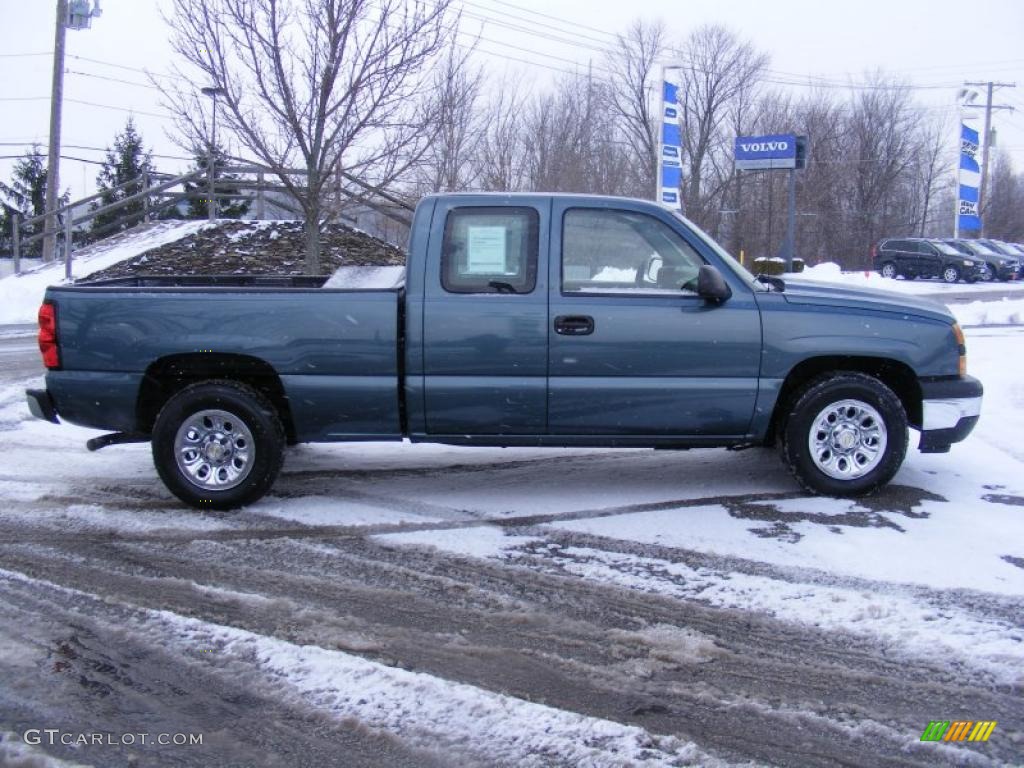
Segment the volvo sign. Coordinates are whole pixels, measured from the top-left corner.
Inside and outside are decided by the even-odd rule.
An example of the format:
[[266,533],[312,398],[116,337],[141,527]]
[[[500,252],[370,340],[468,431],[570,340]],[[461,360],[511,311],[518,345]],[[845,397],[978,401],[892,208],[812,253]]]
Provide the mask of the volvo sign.
[[790,134],[760,136],[736,137],[734,147],[735,166],[737,170],[763,170],[803,168],[804,137],[800,137]]

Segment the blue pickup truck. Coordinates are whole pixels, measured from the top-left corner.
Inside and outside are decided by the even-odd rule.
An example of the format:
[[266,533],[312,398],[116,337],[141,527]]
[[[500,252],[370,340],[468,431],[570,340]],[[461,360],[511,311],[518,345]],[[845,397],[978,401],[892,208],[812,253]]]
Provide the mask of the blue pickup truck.
[[520,194],[447,194],[425,197],[414,214],[404,284],[391,289],[339,290],[324,287],[326,277],[135,277],[49,288],[40,311],[40,347],[47,370],[45,389],[26,393],[34,415],[115,432],[89,441],[90,449],[118,442],[151,441],[156,470],[172,494],[196,507],[230,509],[256,501],[272,487],[289,443],[403,440],[473,446],[742,447],[777,444],[788,470],[810,492],[848,497],[868,493],[891,480],[905,458],[910,426],[920,431],[920,451],[943,452],[969,434],[980,413],[982,386],[966,374],[964,335],[941,304],[906,296],[753,276],[688,220],[647,201],[576,195]]

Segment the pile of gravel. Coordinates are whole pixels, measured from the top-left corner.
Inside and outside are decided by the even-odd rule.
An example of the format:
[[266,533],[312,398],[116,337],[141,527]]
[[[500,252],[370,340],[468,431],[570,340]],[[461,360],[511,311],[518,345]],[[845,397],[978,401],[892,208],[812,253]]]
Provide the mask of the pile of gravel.
[[[148,275],[216,275],[243,274],[304,275],[305,240],[302,222],[286,221],[264,222],[230,221],[151,250],[87,276],[89,281],[121,277]],[[405,264],[405,253],[398,248],[363,232],[338,224],[326,224],[321,229],[321,259],[320,274],[331,274],[340,266],[396,266]]]

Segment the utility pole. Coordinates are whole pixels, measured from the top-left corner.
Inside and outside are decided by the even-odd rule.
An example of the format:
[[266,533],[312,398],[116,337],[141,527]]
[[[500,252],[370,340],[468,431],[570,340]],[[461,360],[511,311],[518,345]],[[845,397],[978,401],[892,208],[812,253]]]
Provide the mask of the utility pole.
[[982,157],[980,183],[978,193],[978,213],[981,218],[982,234],[984,234],[985,223],[984,208],[989,162],[989,150],[991,142],[991,116],[993,110],[1008,109],[1013,111],[1013,106],[1005,105],[993,105],[993,93],[995,88],[1015,88],[1017,83],[1009,83],[989,81],[985,82],[964,82],[965,86],[986,87],[986,96],[984,126],[984,131],[982,139]]
[[55,34],[48,155],[43,248],[43,259],[48,262],[54,259],[57,229],[56,212],[59,184],[59,176],[65,47],[66,29],[88,29],[91,25],[91,19],[102,15],[98,0],[94,0],[91,9],[88,0],[57,0],[56,7]]
[[61,127],[66,27],[68,15],[68,0],[57,0],[51,102],[45,209],[46,217],[44,221],[43,262],[53,261],[54,257],[56,238],[56,207],[59,183],[59,164],[61,140]]

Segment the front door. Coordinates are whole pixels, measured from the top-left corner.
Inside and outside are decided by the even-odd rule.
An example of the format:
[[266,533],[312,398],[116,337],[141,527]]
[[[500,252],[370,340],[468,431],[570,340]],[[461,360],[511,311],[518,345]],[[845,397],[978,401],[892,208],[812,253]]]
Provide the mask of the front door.
[[662,216],[628,208],[628,203],[577,205],[555,198],[552,209],[552,252],[550,271],[548,421],[552,434],[644,436],[740,436],[748,433],[756,399],[761,351],[760,315],[751,289],[733,276],[733,296],[720,305],[710,304],[696,294],[699,267],[709,260],[710,247],[667,212]]

